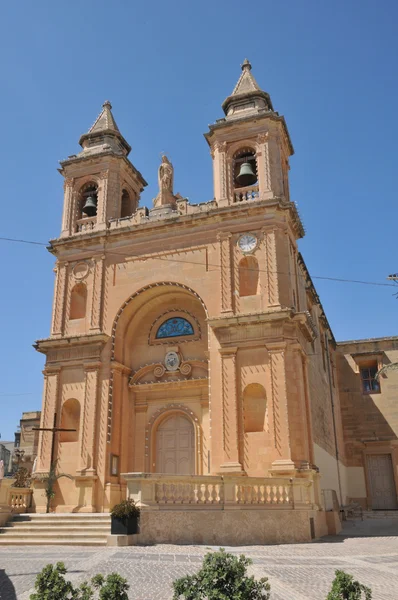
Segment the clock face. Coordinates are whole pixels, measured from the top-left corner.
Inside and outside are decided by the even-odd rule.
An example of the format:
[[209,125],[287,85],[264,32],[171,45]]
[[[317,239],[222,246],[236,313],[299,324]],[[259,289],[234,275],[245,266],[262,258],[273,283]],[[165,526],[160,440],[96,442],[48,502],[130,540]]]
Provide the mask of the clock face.
[[179,357],[177,353],[173,351],[171,351],[166,354],[165,359],[165,365],[167,370],[170,371],[175,371],[179,368],[179,364],[180,362]]
[[257,239],[255,235],[251,234],[245,234],[241,236],[240,237],[238,241],[238,247],[245,253],[253,251],[256,248],[257,244]]

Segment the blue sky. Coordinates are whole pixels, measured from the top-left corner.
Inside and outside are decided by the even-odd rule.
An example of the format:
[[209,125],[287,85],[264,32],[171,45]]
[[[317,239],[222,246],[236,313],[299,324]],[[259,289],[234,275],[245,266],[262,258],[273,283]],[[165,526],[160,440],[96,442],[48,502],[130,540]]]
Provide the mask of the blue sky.
[[[60,232],[63,191],[57,161],[77,151],[79,136],[91,126],[106,99],[110,99],[118,126],[133,148],[129,158],[149,182],[141,201],[149,206],[156,193],[157,171],[161,152],[167,152],[175,167],[175,189],[195,203],[212,199],[212,169],[208,147],[202,135],[209,124],[222,116],[221,103],[235,86],[243,59],[249,57],[257,81],[271,96],[275,109],[285,116],[296,153],[291,160],[291,190],[308,233],[299,245],[312,275],[386,283],[387,274],[398,271],[396,247],[397,99],[397,34],[398,4],[395,0],[275,1],[264,0],[216,2],[97,0],[59,2],[23,0],[2,4],[0,22],[0,106],[1,124],[0,165],[1,205],[0,236],[47,242]],[[2,276],[0,311],[3,337],[0,349],[0,432],[3,439],[11,439],[22,411],[41,409],[43,356],[33,351],[32,342],[49,334],[54,277],[53,258],[43,247],[0,241]],[[340,283],[313,279],[337,340],[396,335],[398,304],[392,287]]]

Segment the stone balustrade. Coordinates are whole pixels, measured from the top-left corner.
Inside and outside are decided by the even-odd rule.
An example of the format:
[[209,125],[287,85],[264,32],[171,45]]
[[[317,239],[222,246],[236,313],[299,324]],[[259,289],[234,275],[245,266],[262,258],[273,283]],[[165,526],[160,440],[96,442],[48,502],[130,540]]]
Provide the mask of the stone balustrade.
[[33,490],[32,488],[22,488],[10,487],[8,491],[8,506],[10,506],[13,513],[17,513],[19,514],[27,512],[31,505],[32,496]]
[[254,200],[259,198],[259,186],[250,186],[246,187],[238,188],[234,190],[234,202],[238,202]]
[[77,232],[82,233],[86,233],[91,231],[94,230],[97,221],[97,217],[95,216],[93,217],[88,217],[80,219],[76,221],[77,228]]
[[122,475],[127,482],[128,494],[139,506],[145,509],[159,510],[174,509],[184,510],[199,509],[215,510],[238,509],[315,509],[313,484],[311,480],[299,478],[295,479],[273,477],[265,478],[221,476],[192,476],[170,475],[143,473],[127,473]]

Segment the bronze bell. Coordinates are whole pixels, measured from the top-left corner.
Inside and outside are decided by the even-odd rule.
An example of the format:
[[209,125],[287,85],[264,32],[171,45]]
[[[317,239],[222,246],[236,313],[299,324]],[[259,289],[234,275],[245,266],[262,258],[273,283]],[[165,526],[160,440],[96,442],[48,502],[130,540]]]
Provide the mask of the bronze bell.
[[241,165],[239,173],[236,178],[236,181],[242,186],[250,186],[255,184],[257,180],[257,177],[253,170],[251,163],[245,162]]
[[95,197],[93,196],[88,196],[84,206],[82,210],[82,214],[83,213],[90,217],[96,215],[97,213],[97,201]]

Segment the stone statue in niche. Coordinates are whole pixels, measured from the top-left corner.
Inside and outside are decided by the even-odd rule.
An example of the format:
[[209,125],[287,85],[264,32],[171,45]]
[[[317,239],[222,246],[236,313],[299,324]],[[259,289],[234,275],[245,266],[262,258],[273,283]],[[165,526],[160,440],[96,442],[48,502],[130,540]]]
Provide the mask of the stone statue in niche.
[[174,170],[172,165],[167,156],[163,155],[161,164],[158,171],[158,178],[159,192],[154,201],[154,206],[155,208],[163,206],[174,206],[176,202],[173,192],[173,188]]

